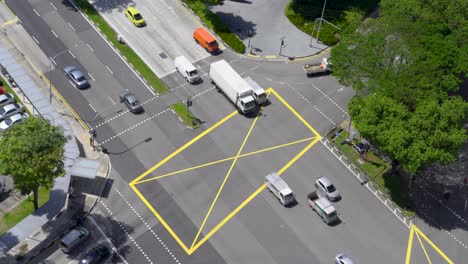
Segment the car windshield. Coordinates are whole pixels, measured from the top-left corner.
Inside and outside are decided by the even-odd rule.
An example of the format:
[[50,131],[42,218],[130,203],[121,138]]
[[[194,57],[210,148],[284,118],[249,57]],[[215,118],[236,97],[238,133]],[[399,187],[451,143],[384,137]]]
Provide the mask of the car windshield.
[[85,81],[85,79],[82,75],[81,77],[78,77],[77,80],[79,82]]
[[142,16],[138,13],[134,15],[134,18],[137,20],[141,20],[142,18]]
[[195,70],[189,72],[189,76],[196,76],[197,75],[197,71]]
[[5,108],[1,108],[0,111],[0,115],[2,115],[6,112]]
[[134,106],[139,106],[140,104],[138,100],[134,100],[136,101],[131,102],[131,105]]
[[5,121],[5,122],[9,127],[13,122],[11,118],[7,118]]
[[335,190],[336,192],[336,189],[333,184],[331,186],[330,184],[327,188],[327,191],[330,193],[334,192]]
[[212,47],[218,46],[218,45],[217,41],[212,41],[214,42],[210,42],[208,45]]

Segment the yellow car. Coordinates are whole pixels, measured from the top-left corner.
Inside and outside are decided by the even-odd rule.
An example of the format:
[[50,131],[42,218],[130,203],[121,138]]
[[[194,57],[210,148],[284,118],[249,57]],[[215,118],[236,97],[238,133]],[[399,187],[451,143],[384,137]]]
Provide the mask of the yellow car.
[[145,21],[141,14],[139,12],[135,7],[128,7],[125,12],[126,17],[136,26],[138,27],[143,26],[145,25]]

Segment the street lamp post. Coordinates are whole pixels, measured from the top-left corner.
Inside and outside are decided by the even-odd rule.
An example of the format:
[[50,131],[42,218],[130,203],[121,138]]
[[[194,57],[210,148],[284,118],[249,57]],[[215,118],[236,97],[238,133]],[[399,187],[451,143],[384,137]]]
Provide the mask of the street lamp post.
[[66,52],[68,52],[68,49],[67,49],[63,51],[59,53],[58,53],[52,57],[50,57],[49,70],[49,101],[51,104],[52,100],[52,86],[51,82],[52,72],[51,74],[52,68],[52,64],[53,62],[56,66],[57,65],[54,60],[54,59],[60,55],[61,55]]
[[318,28],[317,37],[316,39],[318,40],[322,25],[323,18],[326,5],[327,0],[324,0],[324,3],[322,11],[320,20]]

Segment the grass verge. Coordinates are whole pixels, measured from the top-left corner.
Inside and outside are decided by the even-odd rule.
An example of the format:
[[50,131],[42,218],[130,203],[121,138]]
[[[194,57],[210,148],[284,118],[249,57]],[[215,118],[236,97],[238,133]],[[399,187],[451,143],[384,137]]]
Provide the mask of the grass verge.
[[236,52],[244,54],[246,48],[242,41],[235,35],[217,15],[211,11],[203,1],[183,0],[199,17],[207,26],[211,29],[228,45]]
[[171,107],[178,115],[181,118],[185,125],[186,125],[193,128],[198,128],[200,124],[197,118],[192,114],[184,103],[178,102],[179,103],[172,104]]
[[[28,216],[34,212],[34,208],[32,195],[26,199],[19,204],[9,212],[5,213],[0,219],[0,236],[6,232],[11,228]],[[40,188],[38,196],[39,201],[38,202],[40,207],[47,202],[49,198],[50,191],[44,188]]]
[[[403,176],[395,173],[390,173],[391,164],[387,163],[371,150],[366,155],[366,161],[362,164],[358,161],[359,155],[352,145],[346,144],[341,144],[346,138],[346,132],[344,129],[337,137],[333,138],[334,145],[339,149],[341,153],[349,159],[354,165],[367,174],[370,181],[381,191],[387,194],[390,199],[401,209],[403,214],[408,217],[412,217],[415,215],[413,203],[406,186]],[[335,134],[335,130],[327,136],[330,140]],[[358,144],[357,140],[352,143]]]
[[90,3],[86,0],[74,0],[81,9],[95,24],[100,30],[113,44],[121,53],[127,60],[139,73],[148,83],[149,85],[159,93],[163,93],[168,91],[168,88],[153,72],[135,52],[128,46],[117,41],[117,34],[107,23]]

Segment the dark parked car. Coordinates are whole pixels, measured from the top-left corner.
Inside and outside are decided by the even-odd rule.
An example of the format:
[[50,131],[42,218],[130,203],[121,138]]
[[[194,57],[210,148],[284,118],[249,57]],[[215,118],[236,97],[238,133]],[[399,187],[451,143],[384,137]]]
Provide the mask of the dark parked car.
[[105,259],[110,255],[110,251],[106,246],[102,245],[99,245],[89,250],[84,257],[80,259],[79,263],[82,264],[92,264],[99,263]]
[[129,90],[124,90],[120,95],[120,102],[122,102],[129,108],[130,112],[135,113],[139,113],[144,111],[144,110],[140,102],[136,96],[128,91]]
[[70,79],[76,88],[81,89],[86,88],[90,86],[87,80],[81,71],[74,66],[68,66],[64,68],[65,75]]

